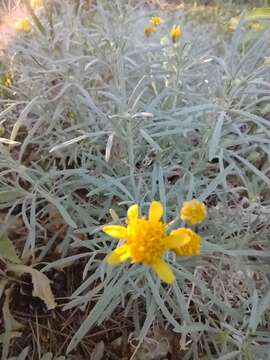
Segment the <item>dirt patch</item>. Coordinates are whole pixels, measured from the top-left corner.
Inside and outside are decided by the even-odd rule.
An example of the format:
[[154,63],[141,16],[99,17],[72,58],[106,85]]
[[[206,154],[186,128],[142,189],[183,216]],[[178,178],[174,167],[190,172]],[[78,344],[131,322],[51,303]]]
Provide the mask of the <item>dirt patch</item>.
[[[43,355],[50,351],[55,357],[65,355],[67,347],[71,339],[91,311],[93,305],[90,301],[85,311],[81,311],[79,308],[63,311],[63,307],[74,290],[81,282],[82,273],[85,264],[81,262],[75,262],[72,266],[68,267],[61,271],[56,270],[52,270],[46,273],[52,282],[52,289],[57,301],[58,306],[55,310],[47,311],[45,304],[38,298],[32,296],[33,289],[30,275],[23,275],[13,287],[11,291],[11,300],[10,309],[12,314],[17,321],[24,325],[23,335],[13,341],[10,351],[10,356],[18,356],[23,349],[30,346],[29,356],[34,359],[39,359],[39,354]],[[97,345],[100,344],[99,348],[103,347],[104,359],[114,360],[117,359],[128,359],[132,354],[132,350],[128,342],[128,336],[133,330],[133,324],[132,319],[124,318],[122,309],[119,309],[114,312],[114,316],[110,319],[104,322],[101,326],[97,326],[90,331],[83,339],[78,346],[69,357],[69,359],[81,360],[90,358]],[[5,331],[2,327],[1,332]]]

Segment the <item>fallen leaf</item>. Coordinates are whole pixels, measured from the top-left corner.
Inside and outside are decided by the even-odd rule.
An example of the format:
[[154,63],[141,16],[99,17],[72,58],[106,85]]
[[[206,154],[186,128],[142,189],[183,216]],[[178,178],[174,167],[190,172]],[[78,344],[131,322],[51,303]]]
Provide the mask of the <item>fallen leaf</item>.
[[50,310],[54,309],[57,305],[55,301],[55,299],[51,289],[50,282],[50,281],[47,276],[39,271],[28,266],[22,265],[10,265],[7,270],[17,273],[21,274],[26,273],[30,273],[32,277],[33,289],[32,295],[35,297],[39,297],[42,301],[43,300],[46,305],[48,310]]
[[3,360],[7,359],[9,353],[10,343],[10,342],[12,338],[21,336],[21,333],[17,331],[25,327],[24,326],[14,319],[10,312],[9,303],[10,305],[10,289],[9,289],[5,291],[5,299],[4,304],[2,309],[4,324],[5,331],[2,335],[1,333],[0,341],[2,344],[2,353],[1,360]]
[[0,301],[1,299],[1,298],[4,292],[6,284],[8,283],[8,280],[6,279],[1,279],[0,282]]
[[19,258],[16,253],[15,249],[5,230],[0,230],[0,256],[7,260],[8,260],[14,263],[19,263],[21,262]]
[[14,319],[10,312],[9,303],[10,305],[10,289],[7,289],[5,292],[5,299],[4,304],[2,309],[4,322],[5,332],[10,333],[21,329],[24,328],[24,325],[23,325]]

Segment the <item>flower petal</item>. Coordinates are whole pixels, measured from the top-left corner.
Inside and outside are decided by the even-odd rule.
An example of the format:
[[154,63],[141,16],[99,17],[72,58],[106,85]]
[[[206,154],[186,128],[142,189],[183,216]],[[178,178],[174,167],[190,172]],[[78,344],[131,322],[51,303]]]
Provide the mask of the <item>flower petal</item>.
[[130,206],[127,212],[127,217],[129,221],[134,220],[136,220],[138,217],[139,212],[139,208],[138,204],[134,204]]
[[129,248],[127,245],[123,245],[117,248],[109,254],[106,258],[106,262],[110,265],[116,265],[127,260],[130,256],[130,253]]
[[[176,247],[174,241],[172,241],[170,245],[171,245],[170,249],[174,251],[178,256],[190,256],[199,255],[200,253],[200,249],[201,237],[189,228],[179,228],[177,229],[172,231],[169,236],[168,238],[174,239],[178,239],[179,243]],[[186,237],[190,238],[188,242],[186,242]]]
[[114,238],[116,238],[125,239],[127,236],[127,230],[125,227],[118,225],[107,225],[103,227],[102,230],[104,232],[108,235]]
[[173,283],[175,279],[175,277],[171,269],[167,263],[162,259],[158,259],[151,265],[152,269],[156,272],[160,279],[169,284]]
[[152,201],[150,205],[148,217],[149,217],[149,220],[154,221],[159,221],[161,218],[163,214],[163,206],[160,202],[154,201]]
[[167,249],[173,250],[178,249],[186,245],[191,241],[191,237],[187,234],[181,234],[183,233],[178,234],[177,231],[177,230],[171,232],[167,239]]

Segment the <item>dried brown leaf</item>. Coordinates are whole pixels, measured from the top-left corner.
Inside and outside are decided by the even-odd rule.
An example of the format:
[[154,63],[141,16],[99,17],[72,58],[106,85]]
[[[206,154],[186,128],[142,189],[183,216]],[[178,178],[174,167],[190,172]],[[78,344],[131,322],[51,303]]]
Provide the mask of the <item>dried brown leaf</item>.
[[28,266],[22,265],[10,265],[7,270],[17,273],[21,274],[24,273],[30,273],[32,277],[33,289],[33,293],[31,294],[35,297],[38,297],[45,302],[46,305],[48,310],[50,310],[54,309],[57,305],[55,301],[55,299],[51,289],[50,282],[50,281],[47,276],[39,271]]

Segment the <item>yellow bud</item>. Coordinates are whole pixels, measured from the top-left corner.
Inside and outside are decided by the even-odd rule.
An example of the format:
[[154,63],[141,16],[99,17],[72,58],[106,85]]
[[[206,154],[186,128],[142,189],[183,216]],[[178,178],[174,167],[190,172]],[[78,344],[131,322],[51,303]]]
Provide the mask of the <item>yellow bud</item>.
[[43,6],[43,0],[31,0],[31,2],[30,3],[32,7],[38,7]]
[[232,17],[228,22],[226,25],[225,31],[226,30],[228,32],[234,32],[236,29],[239,23],[239,17]]
[[22,18],[24,19],[19,19],[21,20],[16,21],[15,25],[15,29],[18,31],[23,32],[30,32],[31,28],[31,26],[30,22],[28,18]]
[[174,25],[171,29],[170,31],[170,35],[173,42],[174,43],[175,43],[179,40],[182,35],[182,30],[180,26],[178,26]]
[[149,37],[150,35],[156,31],[156,29],[152,26],[147,26],[144,28],[144,32],[145,36]]
[[193,200],[185,202],[184,203],[182,208],[181,209],[180,214],[180,218],[184,221],[190,224],[194,225],[202,222],[205,218],[207,214],[207,211],[205,205],[201,202],[195,199],[193,199]]
[[258,22],[255,21],[251,22],[248,26],[248,28],[254,31],[258,32],[262,30],[262,25]]
[[155,16],[151,18],[150,21],[152,24],[156,26],[160,24],[161,22],[161,18],[157,16]]

